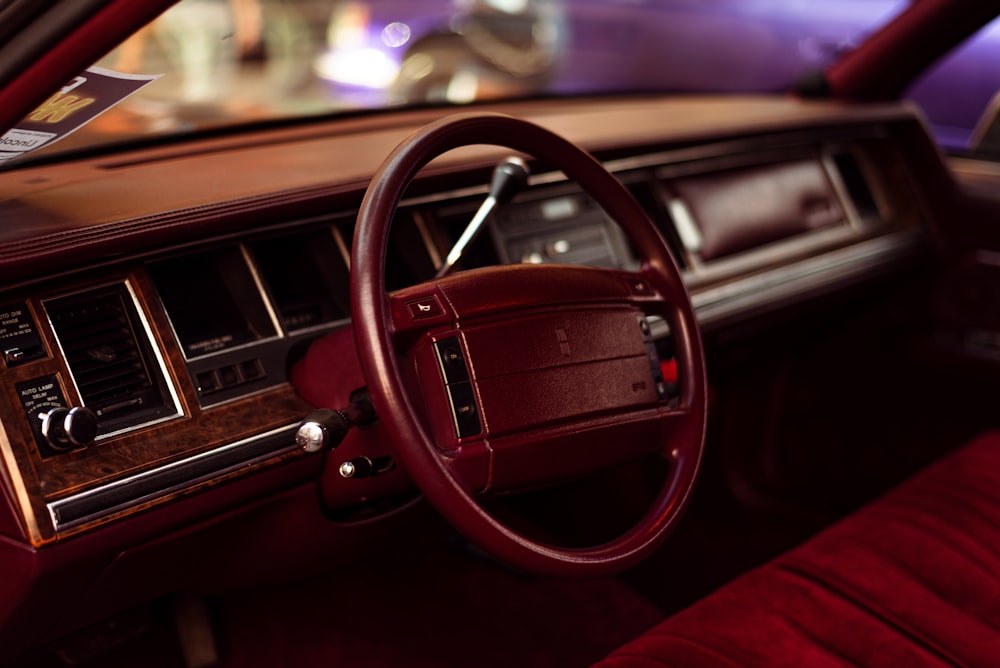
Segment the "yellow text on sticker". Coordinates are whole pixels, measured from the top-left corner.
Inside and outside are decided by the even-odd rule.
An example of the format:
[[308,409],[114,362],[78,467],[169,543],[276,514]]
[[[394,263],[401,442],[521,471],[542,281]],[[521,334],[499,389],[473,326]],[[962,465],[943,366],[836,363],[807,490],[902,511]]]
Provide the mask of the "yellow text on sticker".
[[44,122],[53,124],[61,122],[77,111],[95,102],[95,98],[84,98],[74,95],[56,93],[29,115],[28,120],[35,122]]

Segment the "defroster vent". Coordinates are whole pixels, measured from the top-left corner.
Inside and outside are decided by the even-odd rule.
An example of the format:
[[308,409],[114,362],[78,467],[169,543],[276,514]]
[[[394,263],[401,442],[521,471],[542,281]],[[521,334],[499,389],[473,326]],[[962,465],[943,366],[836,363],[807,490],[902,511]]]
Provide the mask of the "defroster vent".
[[99,435],[105,435],[178,414],[162,371],[141,321],[131,294],[124,282],[47,301],[45,307],[83,403],[98,415],[100,426]]

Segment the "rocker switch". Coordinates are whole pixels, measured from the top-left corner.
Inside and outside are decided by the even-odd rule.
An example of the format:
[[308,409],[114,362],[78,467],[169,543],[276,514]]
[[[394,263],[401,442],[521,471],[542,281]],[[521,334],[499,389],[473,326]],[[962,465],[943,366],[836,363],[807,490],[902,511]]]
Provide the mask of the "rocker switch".
[[473,386],[458,337],[451,336],[438,341],[434,344],[451,409],[456,436],[460,438],[478,435],[482,432]]

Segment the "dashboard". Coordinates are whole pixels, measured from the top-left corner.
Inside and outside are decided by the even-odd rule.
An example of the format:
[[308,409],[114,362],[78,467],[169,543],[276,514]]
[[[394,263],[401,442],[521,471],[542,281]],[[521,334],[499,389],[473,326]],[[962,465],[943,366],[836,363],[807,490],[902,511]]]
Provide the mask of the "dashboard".
[[[204,140],[67,164],[44,165],[0,174],[1,265],[8,287],[0,298],[0,447],[6,504],[0,517],[0,532],[34,547],[57,543],[264,471],[290,466],[299,480],[319,479],[322,501],[332,511],[351,513],[411,487],[380,438],[335,450],[325,463],[294,446],[298,422],[320,401],[344,400],[360,383],[350,340],[348,283],[354,219],[368,175],[399,139],[440,112],[422,111]],[[503,109],[554,129],[594,152],[635,196],[668,242],[685,276],[702,329],[708,333],[859,282],[910,260],[925,248],[927,207],[921,162],[940,170],[919,119],[904,105],[845,108],[823,103],[747,98],[744,102],[639,98],[630,102],[524,103]],[[634,270],[638,254],[607,215],[561,174],[534,163],[529,187],[494,215],[485,233],[464,254],[459,269],[509,263],[566,263]],[[399,289],[431,278],[485,196],[490,168],[506,155],[495,147],[475,146],[441,157],[425,169],[396,214],[386,271],[389,288]],[[314,341],[335,338],[322,392],[300,367]],[[345,476],[361,450],[381,467],[365,476]],[[662,359],[669,359],[669,332],[663,322],[652,322]]]

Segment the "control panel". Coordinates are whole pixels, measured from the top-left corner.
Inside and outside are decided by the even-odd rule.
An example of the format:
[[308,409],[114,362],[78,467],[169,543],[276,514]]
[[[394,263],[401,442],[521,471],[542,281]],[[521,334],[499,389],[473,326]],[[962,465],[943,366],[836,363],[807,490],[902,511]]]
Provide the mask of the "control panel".
[[40,453],[44,457],[84,447],[94,442],[98,431],[98,419],[94,412],[84,407],[69,407],[64,398],[56,376],[46,376],[15,386]]
[[12,367],[45,356],[46,352],[34,322],[25,302],[15,304],[0,308],[0,351],[7,366]]

